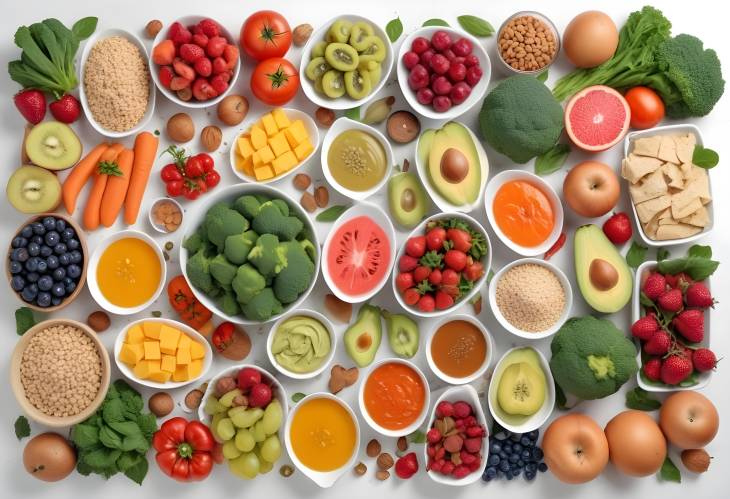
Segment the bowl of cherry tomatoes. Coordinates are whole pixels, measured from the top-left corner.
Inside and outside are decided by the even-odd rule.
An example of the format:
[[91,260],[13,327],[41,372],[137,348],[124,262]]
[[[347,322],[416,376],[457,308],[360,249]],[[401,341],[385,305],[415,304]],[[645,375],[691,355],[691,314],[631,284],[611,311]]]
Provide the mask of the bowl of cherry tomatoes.
[[214,159],[208,153],[200,153],[193,155],[186,155],[185,149],[172,145],[164,151],[173,159],[160,170],[160,176],[165,185],[167,195],[173,198],[182,196],[189,200],[195,200],[202,194],[215,187],[220,183],[220,174],[216,171]]

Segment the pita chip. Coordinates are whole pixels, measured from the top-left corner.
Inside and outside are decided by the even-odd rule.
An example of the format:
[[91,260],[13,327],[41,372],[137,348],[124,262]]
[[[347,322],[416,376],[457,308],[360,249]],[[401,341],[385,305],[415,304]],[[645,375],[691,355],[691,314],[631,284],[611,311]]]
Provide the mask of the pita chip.
[[702,206],[699,210],[688,216],[678,220],[679,222],[703,228],[708,226],[710,222],[709,213],[706,207]]
[[641,156],[658,157],[659,149],[661,142],[661,136],[653,136],[640,138],[633,141],[633,146],[632,153]]
[[666,194],[661,196],[635,205],[639,220],[643,223],[648,223],[656,215],[671,206],[672,196]]
[[659,169],[654,172],[645,177],[645,178],[642,182],[634,184],[629,184],[629,189],[632,200],[636,204],[655,198],[667,193],[667,186],[662,169]]
[[626,160],[626,166],[623,168],[625,175],[623,176],[633,184],[639,181],[642,177],[659,169],[662,165],[662,161],[656,158],[643,156],[637,156],[631,153]]
[[669,135],[662,135],[659,150],[657,156],[660,159],[665,162],[680,163],[676,153],[676,145],[675,141],[673,137]]
[[658,227],[655,240],[669,240],[689,237],[702,231],[701,227],[697,227],[687,224],[680,223],[674,224],[662,225]]

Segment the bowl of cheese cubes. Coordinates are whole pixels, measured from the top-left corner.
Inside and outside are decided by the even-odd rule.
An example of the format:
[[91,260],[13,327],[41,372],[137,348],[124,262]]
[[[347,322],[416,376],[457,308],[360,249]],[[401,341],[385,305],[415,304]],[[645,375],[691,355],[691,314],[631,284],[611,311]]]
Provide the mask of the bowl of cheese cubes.
[[212,365],[212,350],[207,340],[198,332],[186,325],[173,320],[161,318],[146,318],[131,323],[118,334],[114,347],[114,359],[120,371],[129,379],[141,385],[153,388],[168,389],[184,386],[202,378]]
[[279,180],[289,175],[306,163],[317,151],[319,144],[319,132],[314,120],[307,114],[299,110],[287,108],[277,108],[263,115],[232,142],[230,152],[231,167],[235,175],[247,182],[267,183]]

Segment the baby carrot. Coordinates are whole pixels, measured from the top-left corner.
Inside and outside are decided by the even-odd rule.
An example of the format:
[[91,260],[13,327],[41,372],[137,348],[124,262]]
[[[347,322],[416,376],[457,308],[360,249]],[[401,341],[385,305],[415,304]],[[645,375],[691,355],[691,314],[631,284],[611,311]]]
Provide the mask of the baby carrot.
[[63,183],[62,194],[64,205],[68,213],[72,215],[75,210],[77,198],[81,190],[93,173],[95,168],[98,163],[101,156],[109,147],[108,143],[102,142],[90,151],[85,157],[80,160]]
[[94,171],[94,182],[90,191],[84,211],[82,220],[84,227],[88,230],[94,230],[99,227],[100,208],[103,195],[110,173],[117,167],[115,162],[118,154],[124,147],[120,144],[112,144],[101,156],[99,161]]
[[110,227],[115,221],[122,207],[128,187],[132,170],[134,155],[132,149],[124,149],[118,156],[116,160],[118,167],[121,172],[120,176],[109,176],[102,198],[99,213],[101,223],[106,227]]
[[125,208],[124,219],[126,224],[131,225],[135,223],[139,212],[144,193],[155,158],[157,152],[159,140],[156,136],[148,132],[143,132],[136,136],[134,147],[134,159],[131,177],[124,204]]

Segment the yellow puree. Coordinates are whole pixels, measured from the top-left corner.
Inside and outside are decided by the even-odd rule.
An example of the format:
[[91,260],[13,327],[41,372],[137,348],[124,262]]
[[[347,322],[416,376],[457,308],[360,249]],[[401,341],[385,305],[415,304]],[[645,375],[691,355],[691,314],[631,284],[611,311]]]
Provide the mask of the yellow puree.
[[356,439],[356,428],[350,413],[337,402],[326,398],[308,400],[298,409],[293,418],[290,430],[290,440],[294,453],[304,466],[316,471],[326,472],[338,469],[345,465],[355,451]]
[[157,255],[152,247],[143,240],[136,238],[125,238],[112,243],[102,254],[97,269],[97,281],[101,292],[108,301],[117,306],[129,308],[138,306],[146,302],[153,296],[159,285],[161,277],[161,266]]
[[383,146],[377,138],[371,134],[360,130],[348,130],[339,134],[333,141],[330,147],[327,160],[331,174],[338,183],[347,189],[354,191],[366,191],[378,184],[386,173],[386,154]]

